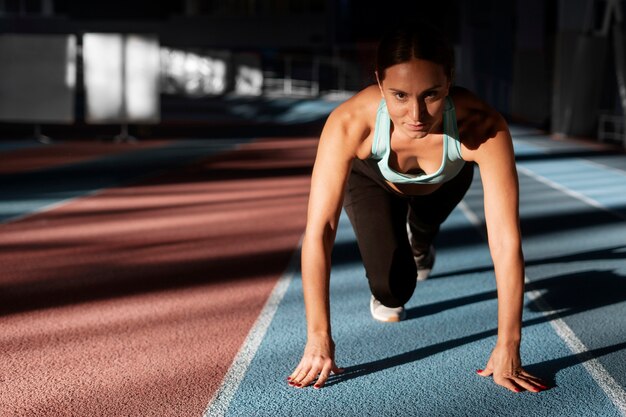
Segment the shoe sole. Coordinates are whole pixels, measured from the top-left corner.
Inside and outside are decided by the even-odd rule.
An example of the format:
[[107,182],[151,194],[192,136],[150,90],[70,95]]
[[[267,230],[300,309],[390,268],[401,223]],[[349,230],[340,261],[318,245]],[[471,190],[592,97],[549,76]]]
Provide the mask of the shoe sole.
[[383,320],[373,315],[372,316],[375,320],[380,322],[387,323],[394,323],[402,321],[405,319],[405,314],[404,314],[399,318],[394,317]]
[[380,322],[387,323],[393,323],[403,321],[406,317],[406,311],[403,311],[400,317],[396,317],[382,318],[381,317],[376,315],[370,306],[370,311],[372,318]]

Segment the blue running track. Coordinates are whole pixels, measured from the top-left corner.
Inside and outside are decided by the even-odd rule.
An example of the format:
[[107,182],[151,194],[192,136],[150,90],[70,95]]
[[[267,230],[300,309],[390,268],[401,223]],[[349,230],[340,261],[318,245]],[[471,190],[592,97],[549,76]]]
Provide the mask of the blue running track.
[[438,259],[431,279],[420,283],[407,307],[408,320],[395,324],[382,324],[371,319],[368,308],[369,292],[353,232],[346,217],[342,215],[333,258],[331,285],[332,322],[338,365],[346,368],[345,374],[332,377],[326,387],[319,390],[290,388],[285,380],[300,359],[306,337],[301,281],[296,261],[286,273],[229,372],[218,395],[209,404],[205,416],[602,416],[626,416],[626,165],[626,156],[570,142],[553,141],[531,130],[513,129],[520,176],[521,199],[520,210],[526,259],[527,291],[524,313],[522,357],[526,369],[547,381],[552,388],[539,394],[513,394],[474,372],[484,368],[495,341],[497,304],[492,266],[483,230],[482,193],[478,177],[461,206],[447,220],[437,241]]
[[[63,204],[73,199],[91,194],[103,189],[124,184],[190,164],[205,157],[232,149],[251,139],[189,139],[176,141],[161,147],[133,150],[119,154],[108,155],[98,158],[39,170],[0,176],[0,223],[11,221]],[[7,145],[7,150],[0,146],[0,151],[15,149]]]

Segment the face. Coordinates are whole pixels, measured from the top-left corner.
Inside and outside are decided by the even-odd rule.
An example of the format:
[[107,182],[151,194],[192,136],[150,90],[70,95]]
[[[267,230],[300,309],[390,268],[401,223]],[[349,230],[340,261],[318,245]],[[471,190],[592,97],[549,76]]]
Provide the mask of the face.
[[394,126],[394,131],[413,139],[422,138],[436,131],[441,126],[445,102],[445,98],[448,94],[450,84],[442,66],[430,61],[419,59],[414,59],[390,67],[385,70],[384,79],[379,85],[382,94],[386,101],[389,114]]

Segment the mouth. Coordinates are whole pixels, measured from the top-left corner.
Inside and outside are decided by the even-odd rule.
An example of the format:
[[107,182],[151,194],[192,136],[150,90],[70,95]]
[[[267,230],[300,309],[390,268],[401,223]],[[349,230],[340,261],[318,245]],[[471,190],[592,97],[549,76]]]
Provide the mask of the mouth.
[[419,132],[428,130],[427,129],[427,125],[422,123],[414,124],[408,123],[406,124],[405,124],[409,130]]

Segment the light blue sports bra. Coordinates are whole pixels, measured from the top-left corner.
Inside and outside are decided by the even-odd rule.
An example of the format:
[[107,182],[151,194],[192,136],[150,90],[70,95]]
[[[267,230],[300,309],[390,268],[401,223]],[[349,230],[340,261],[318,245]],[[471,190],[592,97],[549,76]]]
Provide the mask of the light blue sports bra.
[[398,172],[389,167],[390,141],[390,132],[391,122],[385,100],[382,99],[378,108],[373,140],[371,159],[378,159],[378,166],[385,179],[393,183],[422,184],[439,184],[450,180],[456,176],[464,166],[465,162],[461,156],[460,142],[454,105],[451,97],[446,97],[443,119],[443,158],[439,169],[435,173],[417,175]]

